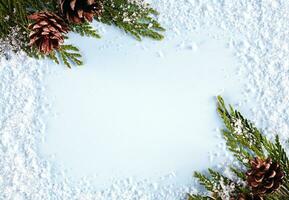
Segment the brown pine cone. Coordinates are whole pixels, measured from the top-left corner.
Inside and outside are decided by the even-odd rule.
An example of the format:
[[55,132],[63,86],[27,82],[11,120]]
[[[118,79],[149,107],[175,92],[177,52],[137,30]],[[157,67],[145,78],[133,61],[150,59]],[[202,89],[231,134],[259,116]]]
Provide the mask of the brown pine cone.
[[230,200],[263,200],[263,197],[262,197],[258,195],[253,195],[243,194],[241,193],[234,197],[230,197]]
[[72,22],[77,24],[82,23],[86,20],[91,22],[93,20],[93,16],[101,16],[102,13],[104,8],[103,5],[103,0],[60,0],[60,5],[61,11],[68,21]]
[[279,188],[283,181],[284,176],[284,172],[283,171],[278,163],[273,161],[269,158],[265,160],[263,160],[259,158],[256,158],[250,161],[251,167],[251,168],[247,173],[246,172],[248,185],[251,187],[253,193],[258,195],[261,196],[272,193],[275,191]]
[[45,12],[39,12],[28,16],[28,19],[35,21],[34,23],[30,24],[28,28],[31,30],[30,38],[30,42],[29,44],[30,46],[35,45],[41,53],[47,54],[49,53],[54,49],[56,49],[60,47],[60,46],[64,41],[63,33],[67,33],[68,31],[68,27],[67,25],[60,17],[53,13],[44,11]]

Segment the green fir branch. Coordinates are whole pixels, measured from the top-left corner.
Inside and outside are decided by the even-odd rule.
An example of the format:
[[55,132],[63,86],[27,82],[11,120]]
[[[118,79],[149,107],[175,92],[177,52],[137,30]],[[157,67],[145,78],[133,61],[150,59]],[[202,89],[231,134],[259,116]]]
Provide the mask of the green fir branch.
[[49,58],[57,64],[59,64],[60,63],[58,57],[57,58],[57,53],[54,51],[51,52],[51,53],[46,56]]
[[38,59],[48,58],[57,64],[63,63],[63,64],[69,68],[71,68],[73,64],[79,66],[83,64],[82,60],[81,59],[81,55],[78,48],[72,45],[62,45],[60,48],[53,51],[49,54],[47,55],[39,53],[39,51],[34,47],[26,47],[24,50],[29,56]]
[[213,192],[215,191],[215,186],[213,180],[212,180],[206,176],[201,173],[197,172],[195,172],[194,175],[195,179],[196,177],[197,179],[201,185],[205,187],[208,191]]
[[75,32],[81,35],[82,36],[86,36],[96,38],[98,39],[101,38],[101,37],[97,31],[98,30],[95,30],[93,26],[87,22],[85,22],[81,24],[71,24],[70,27],[71,31]]
[[232,167],[230,167],[230,169],[237,177],[243,181],[247,180],[246,179],[246,176],[244,172],[242,170]]
[[210,175],[210,177],[208,177],[200,173],[196,172],[195,171],[194,177],[197,178],[201,185],[202,185],[209,191],[213,193],[219,192],[223,192],[224,187],[230,187],[232,183],[234,186],[238,188],[239,186],[234,184],[234,181],[233,181],[226,177],[220,174],[220,173],[209,168],[208,171]]
[[[29,22],[27,18],[30,14],[37,12],[46,11],[52,12],[64,18],[65,22],[69,25],[71,31],[81,35],[96,38],[100,38],[99,33],[87,22],[80,24],[70,24],[60,12],[59,4],[59,0],[0,0],[0,39],[5,39],[6,41],[10,41],[9,35],[10,36],[17,39],[17,44],[11,44],[15,46],[14,50],[23,49],[29,56],[37,58],[42,58],[46,57],[53,60],[54,62],[59,63],[63,62],[66,66],[70,67],[73,65],[82,65],[81,56],[78,49],[70,45],[64,45],[59,49],[52,52],[48,55],[41,55],[36,48],[28,46],[30,30],[28,28]],[[114,25],[129,33],[139,40],[143,37],[149,37],[158,40],[162,39],[163,35],[160,33],[164,30],[156,19],[157,12],[153,9],[146,5],[137,3],[136,1],[122,0],[104,0],[104,11],[102,17],[94,17],[98,21],[107,24]]]
[[270,142],[267,140],[265,140],[264,145],[264,146],[268,153],[270,158],[271,158],[277,162],[280,163],[283,169],[285,174],[285,178],[289,181],[289,160],[287,155],[284,149],[280,143],[279,137],[277,134],[275,138],[275,142],[274,144]]
[[[265,137],[262,134],[253,124],[243,117],[239,111],[235,110],[230,106],[231,113],[229,113],[226,107],[222,98],[218,96],[218,111],[226,126],[227,130],[223,130],[224,137],[227,142],[228,149],[232,152],[237,159],[246,165],[246,162],[242,161],[242,157],[250,159],[257,156],[264,159],[268,156],[282,165],[285,171],[287,176],[289,171],[289,160],[286,153],[284,149],[281,145],[278,136],[276,136],[275,143],[271,142]],[[240,134],[236,134],[235,128],[232,124],[238,119],[243,128]]]
[[214,170],[209,168],[208,170],[211,176],[212,179],[216,184],[217,182],[216,187],[217,187],[221,189],[222,186],[217,183],[223,182],[221,183],[226,186],[227,186],[233,183],[233,181],[226,177],[220,174],[219,172],[215,171]]
[[288,182],[287,182],[281,186],[277,191],[267,197],[266,196],[266,200],[284,200],[282,199],[286,200],[289,199],[289,195]]
[[27,15],[25,8],[24,6],[23,8],[22,2],[17,0],[9,0],[5,1],[0,1],[0,38],[5,38],[11,31],[11,29],[17,26],[22,29],[19,31],[25,31],[26,28],[28,24],[28,21],[26,17]]
[[[285,175],[284,182],[280,188],[272,194],[268,195],[263,199],[268,200],[278,200],[289,199],[289,160],[285,150],[284,149],[281,144],[278,136],[276,136],[274,143],[269,140],[248,120],[242,116],[240,112],[236,110],[231,106],[226,106],[223,99],[219,96],[217,99],[218,102],[217,107],[218,112],[225,125],[225,128],[222,132],[228,148],[228,150],[232,152],[235,158],[249,170],[251,166],[247,163],[251,158],[257,157],[264,159],[269,157],[276,162],[279,163]],[[251,194],[250,187],[239,185],[215,171],[211,169],[209,169],[210,178],[200,173],[195,172],[194,176],[198,179],[199,183],[205,187],[208,191],[212,192],[212,199],[220,199],[223,187],[226,185],[235,184],[235,191],[230,195],[235,195],[240,193],[245,194]],[[243,170],[238,169],[234,167],[229,167],[235,176],[241,180],[246,181],[246,176]],[[196,194],[189,196],[189,200],[195,200],[211,198]]]
[[96,17],[96,20],[109,25],[114,25],[118,27],[128,33],[134,36],[137,40],[141,40],[143,36],[144,37],[148,37],[156,40],[160,40],[165,37],[159,32],[166,30],[156,21],[155,17],[158,13],[147,5],[141,5],[136,2],[125,0],[106,0],[104,3],[104,12],[100,18]]
[[[226,106],[223,99],[219,96],[217,98],[218,102],[218,106],[217,110],[224,123],[226,128],[223,132],[224,137],[227,143],[228,149],[234,153],[238,160],[242,162],[246,165],[246,160],[252,158],[253,155],[256,155],[261,158],[265,158],[266,156],[263,150],[263,143],[265,139],[262,135],[260,131],[255,127],[253,123],[243,117],[241,113],[236,110],[234,110],[232,106],[229,106],[229,112]],[[246,159],[242,161],[242,158]]]
[[208,196],[204,196],[193,194],[194,195],[189,194],[188,197],[189,195],[188,200],[219,200],[221,199],[216,199]]
[[[243,165],[248,166],[248,161],[253,158],[252,153],[250,152],[248,152],[247,148],[244,148],[244,146],[242,144],[246,143],[242,137],[238,137],[231,133],[231,132],[224,130],[222,130],[223,135],[226,141],[226,143],[228,150],[232,152],[236,159],[242,163]],[[240,143],[241,141],[241,144]]]
[[59,63],[59,59],[60,60],[69,68],[73,67],[72,66],[72,64],[79,66],[83,64],[82,60],[81,59],[81,55],[78,48],[72,45],[63,45],[57,50],[56,51],[57,53],[59,58],[57,63]]

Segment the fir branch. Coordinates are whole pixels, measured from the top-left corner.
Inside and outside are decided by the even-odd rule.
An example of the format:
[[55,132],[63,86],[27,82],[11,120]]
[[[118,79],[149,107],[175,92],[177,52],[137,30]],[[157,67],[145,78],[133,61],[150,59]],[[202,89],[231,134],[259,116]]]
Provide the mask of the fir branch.
[[230,170],[239,178],[244,181],[246,180],[246,176],[244,172],[242,170],[234,168],[235,167],[230,167]]
[[194,177],[198,179],[199,183],[205,187],[208,191],[213,192],[215,191],[215,186],[212,180],[201,173],[197,172],[195,172],[194,175]]
[[0,38],[3,38],[7,36],[10,32],[12,27],[16,27],[17,26],[22,28],[23,29],[19,31],[24,31],[28,24],[28,21],[26,17],[27,15],[25,8],[24,6],[23,8],[22,2],[17,0],[8,0],[6,1],[0,1]]
[[[231,192],[239,192],[237,191],[243,192],[248,190],[244,187],[236,183],[232,180],[222,175],[218,172],[211,169],[207,169],[210,175],[210,177],[208,177],[200,173],[196,172],[194,173],[194,177],[198,179],[199,183],[205,187],[212,194],[214,198],[211,199],[223,199],[220,197],[223,197],[231,194]],[[196,199],[196,200],[204,198],[209,198],[210,200],[210,197],[206,197],[199,195],[190,195],[188,200],[192,199],[192,200]],[[229,191],[233,189],[235,190],[233,191]]]
[[240,187],[237,185],[235,185],[233,181],[226,177],[220,174],[220,173],[209,168],[208,171],[210,175],[210,177],[208,177],[200,173],[196,172],[195,171],[194,177],[197,178],[201,185],[202,185],[209,191],[213,193],[219,192],[219,193],[223,192],[224,187],[230,187],[233,183],[235,187]]
[[[228,185],[232,184],[233,182],[233,181],[226,177],[220,174],[220,173],[209,168],[208,170],[211,176],[213,181],[217,183],[220,182],[222,182],[222,184],[227,186]],[[222,186],[218,184],[217,184],[216,188],[217,187],[221,188]]]
[[188,197],[189,195],[188,200],[219,200],[221,199],[216,199],[208,196],[204,196],[193,194],[189,194]]
[[51,0],[42,1],[36,0],[22,0],[22,4],[26,7],[27,11],[30,13],[36,12],[40,10],[56,10],[57,1]]
[[271,158],[281,164],[281,165],[283,169],[285,174],[285,178],[289,181],[289,160],[287,155],[284,149],[280,143],[279,137],[280,136],[276,135],[275,142],[274,144],[270,142],[267,140],[264,141],[264,146],[268,153],[270,158]]
[[55,51],[52,51],[51,53],[46,56],[49,58],[57,64],[59,64],[59,60]]
[[[272,194],[266,196],[265,200],[274,200],[289,199],[289,179],[288,175],[289,171],[289,160],[285,150],[284,150],[277,135],[274,142],[272,142],[265,137],[251,122],[242,116],[240,112],[236,110],[231,106],[226,106],[223,99],[220,96],[217,98],[218,102],[218,112],[224,123],[226,128],[222,132],[227,143],[228,148],[233,154],[237,160],[248,168],[251,168],[247,161],[255,157],[262,159],[271,158],[272,160],[280,165],[282,170],[285,174],[284,182],[279,189]],[[231,184],[235,184],[235,190],[229,195],[238,195],[239,194],[252,195],[252,192],[248,186],[242,186],[235,183],[213,170],[209,169],[210,177],[208,177],[195,171],[195,176],[204,187],[214,195],[212,199],[217,199],[222,198],[223,187]],[[247,177],[243,171],[234,167],[230,167],[231,171],[240,179],[245,181]],[[206,197],[199,195],[190,195],[191,200],[198,200]]]
[[[226,107],[222,98],[218,96],[218,111],[226,126],[228,130],[223,131],[224,136],[227,142],[228,149],[233,152],[235,157],[244,164],[246,165],[246,163],[242,161],[242,158],[250,159],[255,156],[259,157],[264,158],[268,156],[282,165],[285,171],[287,179],[289,174],[289,160],[286,153],[284,149],[281,145],[278,136],[276,136],[275,143],[273,143],[263,136],[261,132],[255,127],[253,123],[243,117],[239,111],[235,110],[230,106],[231,113],[229,113]],[[236,128],[232,124],[238,119],[242,126],[240,134],[236,134]]]
[[90,37],[97,38],[97,39],[101,37],[98,33],[97,30],[96,30],[87,22],[85,22],[81,24],[71,24],[70,27],[71,31],[75,32],[81,35],[82,36],[86,36]]
[[226,144],[229,151],[231,151],[237,160],[240,161],[243,165],[248,166],[248,161],[253,158],[252,153],[250,152],[248,152],[248,150],[244,148],[244,146],[240,144],[240,141],[242,141],[242,144],[246,143],[242,137],[237,137],[229,131],[224,130],[222,131],[225,141],[226,139]]
[[45,55],[41,54],[34,46],[30,46],[25,44],[25,45],[22,46],[23,51],[29,56],[34,58],[37,59],[44,59],[45,57]]
[[144,37],[148,37],[157,40],[161,40],[164,36],[160,32],[165,30],[154,18],[158,13],[147,5],[141,5],[136,2],[134,2],[127,0],[108,0],[104,2],[104,12],[100,18],[96,18],[96,20],[109,25],[114,25],[118,27],[128,33],[134,36],[137,40],[141,40],[143,36]]
[[[81,55],[78,48],[72,45],[62,45],[60,49],[56,50],[57,53],[60,58],[65,65],[69,68],[73,67],[70,65],[73,64],[80,66],[84,63],[79,59],[81,59]],[[57,61],[54,62],[59,63],[59,58],[58,60],[56,56],[54,56],[52,54],[52,58],[54,58],[56,57]]]
[[[4,0],[6,1],[0,0],[0,40],[10,41],[9,40],[8,36],[15,32],[15,26],[17,29],[16,34],[19,41],[17,44],[11,44],[16,46],[15,51],[21,49],[25,51],[30,57],[41,58],[47,57],[57,63],[61,61],[70,68],[72,64],[80,65],[82,64],[80,57],[79,50],[69,45],[64,45],[59,49],[52,52],[48,55],[41,55],[35,48],[28,46],[30,30],[28,30],[28,26],[29,22],[27,18],[30,14],[43,11],[48,11],[63,17],[60,12],[59,3],[57,0]],[[143,4],[140,4],[135,1],[125,0],[106,0],[104,3],[104,11],[102,17],[94,17],[99,21],[106,24],[114,25],[133,35],[136,39],[141,40],[142,37],[149,37],[158,40],[162,39],[163,36],[160,32],[164,30],[155,18],[157,12],[153,9]],[[75,32],[81,35],[96,38],[101,38],[97,31],[87,22],[80,24],[71,24],[66,20],[72,32]]]
[[37,59],[48,58],[55,62],[57,64],[63,63],[65,65],[69,68],[73,67],[72,66],[72,64],[79,66],[83,64],[83,63],[81,60],[81,55],[78,48],[72,45],[62,45],[60,48],[53,51],[50,54],[46,55],[39,53],[39,52],[36,48],[32,47],[27,47],[23,50],[31,57],[33,57]]
[[286,200],[289,199],[289,196],[288,183],[283,184],[276,192],[275,192],[267,197],[266,200],[284,200],[282,199]]
[[[252,157],[249,155],[256,155],[262,158],[266,157],[263,150],[263,145],[264,139],[260,131],[255,127],[253,123],[243,117],[241,113],[236,110],[234,110],[232,106],[229,106],[230,111],[229,112],[223,100],[219,95],[217,98],[218,102],[218,106],[217,110],[225,125],[227,129],[223,131],[224,137],[227,142],[227,145],[230,151],[232,151],[239,161],[243,162],[242,161],[240,156],[249,159]],[[246,164],[245,162],[242,163]]]

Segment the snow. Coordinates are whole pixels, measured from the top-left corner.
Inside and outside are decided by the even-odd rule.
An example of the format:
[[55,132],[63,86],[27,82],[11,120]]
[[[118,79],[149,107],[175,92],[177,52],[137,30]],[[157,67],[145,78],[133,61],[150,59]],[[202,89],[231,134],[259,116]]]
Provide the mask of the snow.
[[[162,176],[177,170],[178,176],[177,180],[182,183],[191,181],[192,170],[207,166],[207,151],[214,150],[215,139],[213,129],[219,125],[215,110],[215,95],[225,88],[230,91],[237,90],[234,85],[234,78],[235,61],[230,51],[224,47],[224,43],[206,38],[201,39],[206,41],[201,44],[198,52],[192,52],[186,48],[175,51],[178,40],[150,44],[144,41],[141,45],[146,45],[146,51],[135,45],[140,43],[125,36],[119,39],[119,32],[114,33],[93,44],[86,47],[88,53],[85,67],[68,71],[64,68],[57,67],[54,74],[49,77],[47,95],[52,98],[53,110],[57,115],[48,119],[47,136],[45,142],[42,146],[45,154],[55,154],[58,161],[71,170],[74,177],[78,174],[85,176],[96,173],[98,185],[106,185],[110,182],[110,178],[123,178],[136,175],[140,179]],[[113,40],[122,47],[118,51],[113,44],[103,50],[98,50],[96,55],[92,49],[97,45],[103,45]],[[76,37],[72,41],[79,41],[83,44],[88,44],[88,40]],[[159,58],[155,52],[164,51],[164,58]],[[201,160],[197,163],[193,163],[190,157]],[[114,59],[107,59],[112,55]],[[227,78],[227,74],[233,76]],[[209,138],[213,138],[203,144]]]
[[[178,38],[183,38],[173,47],[177,50],[190,49],[197,52],[201,50],[204,41],[198,41],[198,35],[215,40],[225,41],[228,49],[234,52],[234,57],[238,62],[235,83],[245,81],[245,85],[237,98],[226,90],[223,93],[227,101],[234,103],[262,128],[267,136],[271,139],[277,132],[284,143],[288,135],[289,113],[287,108],[289,103],[288,48],[289,2],[284,0],[247,1],[203,0],[180,0],[176,1],[159,0],[152,1],[152,5],[158,9],[160,13],[159,19],[167,30],[166,35],[167,40],[174,41]],[[53,110],[52,99],[46,93],[47,88],[46,81],[55,71],[45,63],[36,61],[20,53],[16,55],[7,50],[8,44],[2,41],[1,48],[5,55],[1,57],[0,70],[0,181],[0,199],[26,199],[30,200],[47,199],[108,199],[127,200],[180,199],[185,197],[186,193],[195,191],[194,182],[175,185],[170,183],[179,176],[173,172],[166,176],[162,176],[153,181],[144,179],[142,180],[131,178],[112,181],[111,185],[101,190],[94,188],[90,182],[93,177],[74,181],[67,175],[65,170],[57,166],[49,159],[44,159],[39,150],[41,143],[45,142],[46,126],[45,121]],[[220,143],[218,151],[210,154],[212,166],[225,157],[229,163],[230,157],[224,149],[224,143]],[[159,55],[164,60],[170,55],[165,51],[155,51],[149,42],[139,45],[145,50],[153,52],[155,56]],[[114,40],[107,43],[100,43],[98,50],[107,49],[108,45],[116,43]],[[116,55],[122,50],[122,46],[116,44]],[[105,26],[97,25],[104,32],[109,29]],[[92,52],[85,52],[87,58],[92,58]],[[215,134],[219,134],[217,130]]]

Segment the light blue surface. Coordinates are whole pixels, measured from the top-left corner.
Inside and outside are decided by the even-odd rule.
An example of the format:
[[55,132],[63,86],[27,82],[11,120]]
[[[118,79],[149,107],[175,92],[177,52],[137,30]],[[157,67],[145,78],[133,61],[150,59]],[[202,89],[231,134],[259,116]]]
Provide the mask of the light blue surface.
[[105,37],[97,41],[91,39],[74,36],[72,42],[79,44],[85,56],[85,63],[83,67],[69,70],[57,65],[58,73],[50,76],[47,81],[48,93],[52,100],[52,112],[47,121],[47,137],[41,148],[46,156],[55,155],[52,161],[58,165],[62,165],[67,169],[69,175],[77,178],[96,175],[95,184],[100,187],[108,185],[111,179],[120,179],[131,177],[155,180],[172,172],[176,173],[176,181],[180,183],[187,183],[190,179],[193,171],[210,166],[209,159],[209,153],[217,150],[217,146],[220,141],[218,134],[215,130],[220,124],[215,111],[215,96],[222,93],[230,99],[231,95],[238,99],[239,85],[236,85],[236,62],[230,50],[225,47],[226,41],[213,40],[203,35],[193,35],[189,38],[175,37],[160,42],[145,40],[140,43],[112,28],[106,28]]

